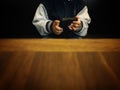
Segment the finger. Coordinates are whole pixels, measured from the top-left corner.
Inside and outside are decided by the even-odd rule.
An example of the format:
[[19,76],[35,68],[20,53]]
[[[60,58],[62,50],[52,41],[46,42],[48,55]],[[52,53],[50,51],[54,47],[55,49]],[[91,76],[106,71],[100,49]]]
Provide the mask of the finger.
[[73,24],[76,24],[80,25],[80,21],[73,21]]
[[73,24],[73,27],[78,28],[81,26],[77,24]]
[[72,30],[72,26],[70,25],[67,27],[71,30]]
[[56,35],[60,35],[63,31],[64,30],[56,30],[55,33]]
[[54,22],[55,26],[59,26],[60,22],[59,20],[55,20]]
[[73,27],[72,28],[73,31],[77,31],[79,28]]
[[74,24],[72,23],[67,27],[71,30],[73,30],[73,28],[72,28]]
[[68,26],[69,29],[75,31],[79,29],[80,27],[80,25],[76,24],[72,24]]
[[63,31],[63,28],[59,27],[60,26],[56,26],[56,30],[59,31]]
[[71,23],[70,26],[70,30],[72,27],[79,28],[80,26],[80,24],[76,23]]
[[57,26],[56,25],[54,31],[53,29],[54,34],[59,35],[63,32],[63,29]]

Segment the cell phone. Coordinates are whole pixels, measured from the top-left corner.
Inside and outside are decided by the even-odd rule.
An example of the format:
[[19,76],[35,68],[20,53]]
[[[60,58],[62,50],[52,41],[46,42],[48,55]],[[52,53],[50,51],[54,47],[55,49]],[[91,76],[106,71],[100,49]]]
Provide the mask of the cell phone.
[[78,19],[74,17],[72,18],[64,18],[60,19],[60,27],[65,28],[63,27],[68,27],[72,22],[77,20]]

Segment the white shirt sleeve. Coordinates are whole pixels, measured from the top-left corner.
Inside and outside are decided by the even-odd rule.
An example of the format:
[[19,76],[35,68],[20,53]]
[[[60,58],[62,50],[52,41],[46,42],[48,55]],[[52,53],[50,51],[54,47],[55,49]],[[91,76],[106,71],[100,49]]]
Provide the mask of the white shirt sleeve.
[[74,33],[80,36],[86,36],[90,22],[91,22],[91,19],[88,13],[88,9],[86,5],[77,15],[78,16],[79,16],[81,20],[83,25],[82,26],[81,30],[78,32],[76,32]]
[[[40,4],[37,9],[35,13],[35,14],[34,18],[32,22],[33,24],[36,28],[40,34],[41,36],[45,36],[49,34],[50,33],[51,33],[50,27],[52,22],[49,18],[46,10],[43,4]],[[49,23],[49,24],[46,23],[50,22]],[[47,25],[47,26],[46,27],[46,25]]]

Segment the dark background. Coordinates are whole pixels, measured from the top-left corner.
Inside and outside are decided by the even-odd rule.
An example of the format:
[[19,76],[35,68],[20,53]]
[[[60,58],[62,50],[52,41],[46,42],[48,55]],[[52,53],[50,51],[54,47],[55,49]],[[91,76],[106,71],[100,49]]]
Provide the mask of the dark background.
[[[0,38],[39,38],[40,36],[37,31],[35,27],[32,24],[32,20],[34,16],[35,12],[36,9],[39,4],[39,0],[13,0],[5,1],[5,0],[0,3],[1,9],[1,25],[0,34]],[[88,6],[90,16],[92,20],[90,26],[89,25],[88,35],[84,38],[120,38],[119,21],[119,3],[115,1],[105,0],[85,0],[85,1]]]

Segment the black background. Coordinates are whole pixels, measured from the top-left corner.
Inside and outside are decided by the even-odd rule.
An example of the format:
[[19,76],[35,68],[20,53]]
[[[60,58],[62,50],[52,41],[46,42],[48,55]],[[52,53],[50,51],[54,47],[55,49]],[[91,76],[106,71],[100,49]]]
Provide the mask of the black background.
[[[39,38],[40,36],[37,31],[35,27],[32,24],[32,20],[34,16],[35,12],[36,9],[39,4],[39,0],[13,0],[5,1],[5,0],[0,3],[1,9],[1,25],[0,34],[0,38]],[[87,38],[118,38],[120,37],[119,22],[119,3],[114,0],[115,1],[105,0],[85,0],[85,1],[88,6],[89,13],[92,21],[89,27],[88,34],[86,37]]]

